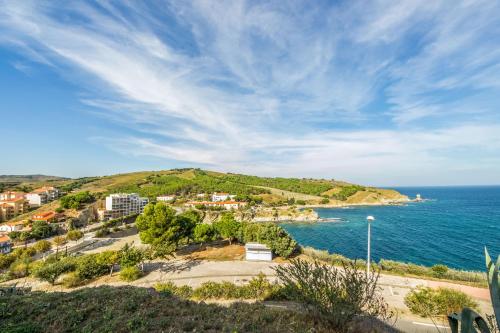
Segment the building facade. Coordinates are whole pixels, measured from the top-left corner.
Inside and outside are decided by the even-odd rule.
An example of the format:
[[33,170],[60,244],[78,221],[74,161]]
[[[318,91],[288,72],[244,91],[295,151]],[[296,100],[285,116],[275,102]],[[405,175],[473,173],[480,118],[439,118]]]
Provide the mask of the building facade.
[[139,214],[143,212],[145,207],[149,202],[148,198],[141,197],[137,194],[134,193],[130,194],[112,194],[105,198],[105,210],[99,210],[99,217],[104,220],[108,219],[112,219],[134,214]]
[[12,245],[11,241],[9,237],[5,235],[3,236],[0,235],[0,254],[5,254],[10,253],[12,249]]
[[25,195],[26,199],[28,200],[31,207],[38,207],[45,204],[58,198],[60,194],[59,190],[57,188],[48,186],[44,186],[33,191]]
[[13,218],[18,215],[28,212],[29,206],[28,201],[23,198],[18,198],[14,199],[4,200],[0,201],[0,222],[8,220]]
[[220,193],[214,192],[212,195],[212,201],[216,202],[221,201],[233,200],[236,196],[237,195],[231,195],[228,193]]

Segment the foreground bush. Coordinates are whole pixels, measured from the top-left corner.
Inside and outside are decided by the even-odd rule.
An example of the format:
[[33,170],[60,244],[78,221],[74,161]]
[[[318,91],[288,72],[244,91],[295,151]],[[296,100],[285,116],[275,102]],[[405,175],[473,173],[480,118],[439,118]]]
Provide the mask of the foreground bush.
[[124,287],[117,288],[103,286],[95,288],[84,288],[68,293],[50,293],[36,292],[23,295],[12,295],[2,298],[0,303],[5,311],[0,311],[0,332],[28,332],[32,333],[45,332],[57,333],[62,332],[212,332],[312,332],[320,333],[332,332],[331,328],[306,314],[280,309],[274,309],[258,304],[235,303],[229,306],[224,306],[180,300],[176,297],[153,293],[146,288]]
[[323,319],[331,323],[334,328],[341,330],[345,330],[350,322],[356,317],[380,317],[385,320],[391,316],[388,310],[388,306],[378,291],[377,283],[379,275],[375,273],[367,275],[364,271],[359,271],[355,263],[344,264],[341,270],[322,264],[317,261],[313,263],[297,259],[291,261],[290,265],[279,266],[275,268],[278,279],[296,300],[306,305],[306,309]]
[[120,278],[121,280],[129,282],[134,281],[138,279],[142,276],[142,272],[135,266],[130,266],[128,267],[124,267],[120,272]]
[[190,298],[202,300],[211,299],[258,299],[263,300],[274,296],[280,294],[281,287],[275,284],[271,284],[266,278],[264,274],[260,273],[257,277],[255,277],[247,284],[243,285],[239,285],[229,282],[213,282],[211,281],[203,283],[200,287],[194,289],[188,286],[176,286],[171,282],[155,284],[154,288],[159,292],[160,292],[188,299]]
[[412,313],[425,317],[430,317],[445,316],[454,312],[460,312],[465,307],[476,309],[478,305],[474,300],[464,293],[455,289],[443,288],[434,289],[427,287],[418,287],[407,294],[404,301]]

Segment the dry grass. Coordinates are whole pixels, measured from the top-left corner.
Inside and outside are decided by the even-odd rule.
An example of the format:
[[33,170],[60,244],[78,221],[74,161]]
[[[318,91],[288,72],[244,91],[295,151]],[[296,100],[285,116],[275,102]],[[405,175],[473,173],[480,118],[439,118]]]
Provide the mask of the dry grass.
[[206,245],[201,248],[195,249],[199,245],[195,245],[190,252],[186,253],[180,256],[187,259],[196,260],[226,261],[239,260],[243,260],[245,257],[245,249],[243,245],[237,244],[229,245],[219,244],[214,246]]

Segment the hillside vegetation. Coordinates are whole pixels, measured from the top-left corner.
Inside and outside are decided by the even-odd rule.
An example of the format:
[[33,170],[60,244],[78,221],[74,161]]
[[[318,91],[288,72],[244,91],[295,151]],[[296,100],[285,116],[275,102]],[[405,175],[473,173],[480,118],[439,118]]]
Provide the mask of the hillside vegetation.
[[391,198],[386,198],[386,190],[365,187],[334,180],[319,179],[275,178],[251,176],[238,174],[213,172],[196,169],[176,169],[167,171],[149,172],[141,172],[101,177],[84,185],[81,189],[99,192],[135,192],[151,198],[165,194],[174,194],[184,196],[200,193],[211,193],[217,191],[226,192],[242,196],[261,196],[265,202],[275,202],[291,198],[304,200],[310,203],[318,203],[325,197],[334,201],[347,202],[349,198],[357,193],[364,192],[376,193],[376,200],[399,200],[402,196],[394,190]]
[[[279,203],[291,199],[303,201],[310,204],[327,203],[336,204],[349,203],[374,203],[392,200],[399,200],[405,197],[395,191],[370,188],[335,180],[302,178],[262,177],[237,174],[206,171],[198,169],[175,169],[162,171],[146,171],[100,177],[88,177],[70,180],[53,180],[55,186],[59,186],[64,192],[79,191],[99,192],[105,194],[120,192],[129,193],[134,192],[153,199],[160,195],[171,194],[187,197],[200,193],[225,192],[235,194],[241,198],[260,197],[266,203]],[[46,180],[39,182],[20,183],[18,187],[34,188],[47,184]]]
[[0,296],[0,329],[2,333],[19,332],[191,332],[333,332],[325,324],[308,315],[290,311],[270,308],[260,304],[235,303],[229,306],[223,306],[183,300],[176,297],[157,293],[149,289],[130,287],[99,287],[97,288],[87,288],[67,293],[50,293],[36,292],[25,295]]

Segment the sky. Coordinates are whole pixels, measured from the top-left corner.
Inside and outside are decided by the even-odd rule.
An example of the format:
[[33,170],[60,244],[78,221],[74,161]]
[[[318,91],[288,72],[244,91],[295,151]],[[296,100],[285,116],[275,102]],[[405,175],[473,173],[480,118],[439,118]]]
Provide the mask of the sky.
[[0,157],[0,174],[45,174],[74,177],[187,167],[269,176],[334,178],[372,186],[500,184],[500,1],[485,0],[451,1],[235,1],[30,1],[0,0],[0,134],[4,140]]

